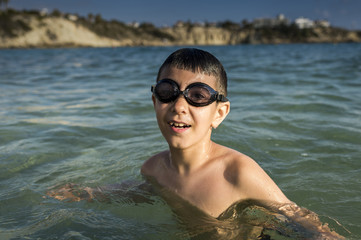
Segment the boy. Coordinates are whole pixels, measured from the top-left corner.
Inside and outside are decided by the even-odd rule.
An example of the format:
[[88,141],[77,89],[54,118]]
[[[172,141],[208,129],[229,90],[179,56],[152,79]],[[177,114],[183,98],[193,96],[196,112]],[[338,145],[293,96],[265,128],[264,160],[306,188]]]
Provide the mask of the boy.
[[[327,225],[322,225],[316,214],[299,207],[288,199],[271,179],[253,159],[241,153],[211,141],[212,128],[217,128],[230,112],[230,103],[227,97],[227,75],[221,63],[210,53],[197,49],[184,48],[176,51],[170,55],[160,67],[157,78],[156,85],[152,86],[152,99],[159,127],[169,146],[169,150],[164,151],[148,159],[141,168],[141,172],[145,177],[161,186],[169,193],[173,193],[212,217],[220,217],[232,204],[245,200],[253,200],[261,205],[273,208],[315,234],[312,238],[325,239],[344,239],[340,235],[330,230]],[[167,198],[169,194],[162,194]]]
[[214,143],[211,139],[212,128],[217,128],[230,112],[230,103],[227,98],[227,76],[222,64],[211,54],[202,50],[185,48],[176,51],[167,58],[159,70],[157,78],[157,84],[152,88],[153,94],[152,99],[159,127],[169,146],[169,150],[157,154],[145,162],[141,169],[142,174],[155,180],[158,184],[171,190],[190,203],[212,216],[217,217],[231,205],[239,200],[252,199],[270,201],[280,203],[291,203],[278,187],[254,160],[236,151]]

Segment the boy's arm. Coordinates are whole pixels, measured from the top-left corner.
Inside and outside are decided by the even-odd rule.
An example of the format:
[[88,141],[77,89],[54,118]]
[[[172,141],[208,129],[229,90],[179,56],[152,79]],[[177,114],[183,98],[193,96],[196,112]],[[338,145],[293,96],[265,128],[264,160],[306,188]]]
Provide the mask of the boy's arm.
[[112,200],[117,200],[117,198],[128,198],[137,203],[144,202],[149,202],[152,200],[147,196],[151,195],[152,189],[151,185],[146,182],[126,181],[120,184],[113,184],[100,187],[91,188],[89,187],[82,187],[76,184],[69,183],[59,188],[54,189],[47,192],[47,196],[63,201],[63,200],[72,201],[80,201],[85,200],[90,201],[95,200],[103,202],[108,202]]
[[247,159],[242,167],[239,168],[239,177],[238,177],[240,189],[243,193],[246,193],[246,198],[259,200],[266,203],[275,203],[268,206],[284,215],[291,221],[318,235],[320,239],[345,239],[335,232],[330,230],[327,224],[324,224],[319,220],[318,215],[311,211],[301,207],[289,200],[275,183],[253,159]]
[[305,208],[300,207],[294,203],[286,204],[278,208],[278,211],[289,219],[305,228],[306,229],[316,234],[315,239],[345,239],[345,238],[329,228],[327,224],[323,224],[320,220],[317,214]]
[[[108,185],[94,188],[86,187],[80,187],[79,185],[70,183],[58,188],[52,190],[47,192],[47,195],[56,199],[60,200],[77,201],[86,200],[90,201],[94,200],[103,201],[110,201],[110,196],[126,197],[130,198],[136,202],[149,202],[149,197],[147,200],[144,196],[148,194],[153,192],[153,188],[147,181],[142,183],[131,181],[125,181],[124,183]],[[143,176],[148,177],[152,176],[156,170],[159,163],[159,159],[163,157],[168,152],[164,151],[152,157],[145,162],[141,168],[141,172]],[[138,192],[142,190],[142,193]]]
[[63,200],[72,201],[90,200],[94,199],[94,192],[98,192],[99,190],[87,187],[80,187],[76,184],[69,183],[61,187],[51,190],[46,193],[47,196],[63,201]]
[[236,167],[232,169],[237,169],[237,186],[239,191],[241,195],[245,199],[256,199],[260,200],[265,201],[275,202],[283,204],[291,202],[284,194],[281,190],[276,184],[260,166],[252,159],[246,156],[243,156],[242,160],[238,162]]

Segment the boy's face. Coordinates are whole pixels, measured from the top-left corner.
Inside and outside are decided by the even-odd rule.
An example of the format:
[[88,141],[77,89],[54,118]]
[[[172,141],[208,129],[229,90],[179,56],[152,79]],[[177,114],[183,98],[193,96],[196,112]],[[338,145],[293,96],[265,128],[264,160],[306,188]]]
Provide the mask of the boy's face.
[[[201,107],[191,106],[186,100],[182,94],[174,101],[167,103],[163,103],[153,96],[152,97],[159,127],[163,135],[167,141],[170,147],[185,149],[195,145],[209,142],[213,126],[215,129],[222,121],[228,113],[229,109],[229,102],[223,103],[218,103],[214,102],[209,105]],[[181,91],[185,90],[190,84],[198,82],[205,83],[217,91],[217,82],[215,77],[200,73],[194,73],[190,71],[173,68],[165,68],[160,75],[159,80],[166,79],[170,79],[174,81],[178,84]]]

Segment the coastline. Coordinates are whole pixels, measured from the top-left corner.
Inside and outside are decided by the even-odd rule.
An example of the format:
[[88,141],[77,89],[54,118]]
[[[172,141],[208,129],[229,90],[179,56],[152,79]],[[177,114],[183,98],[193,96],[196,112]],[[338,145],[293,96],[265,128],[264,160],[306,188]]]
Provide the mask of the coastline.
[[0,49],[23,48],[49,48],[72,47],[113,47],[136,46],[165,46],[198,45],[228,45],[251,44],[279,44],[302,43],[332,43],[361,42],[361,31],[354,31],[332,27],[317,27],[305,29],[297,29],[294,25],[271,27],[255,28],[250,25],[242,26],[231,23],[220,25],[202,25],[186,23],[169,27],[156,27],[150,23],[143,23],[138,26],[125,24],[114,20],[110,21],[105,20],[100,17],[86,18],[67,14],[43,15],[38,11],[22,12],[12,10],[0,13]]

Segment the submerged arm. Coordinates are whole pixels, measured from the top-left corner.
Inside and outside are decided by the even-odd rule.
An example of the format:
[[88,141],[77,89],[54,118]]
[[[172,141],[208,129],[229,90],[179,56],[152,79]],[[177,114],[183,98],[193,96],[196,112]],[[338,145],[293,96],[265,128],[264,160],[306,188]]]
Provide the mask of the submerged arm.
[[329,228],[328,224],[323,224],[320,220],[317,214],[305,208],[300,207],[296,204],[292,203],[293,204],[286,204],[278,208],[279,212],[285,216],[293,222],[300,225],[306,229],[316,234],[317,239],[346,239]]
[[[323,224],[320,220],[317,214],[305,208],[300,207],[288,199],[268,175],[253,161],[246,161],[247,166],[240,169],[238,178],[241,191],[250,199],[257,199],[260,203],[264,203],[266,208],[278,213],[284,221],[288,227],[298,229],[309,233],[313,236],[312,239],[345,239],[335,232],[330,230],[327,224]],[[270,205],[266,203],[272,203]]]
[[63,201],[63,200],[72,201],[80,201],[84,200],[91,201],[95,200],[103,202],[107,202],[116,201],[121,198],[125,198],[129,199],[134,202],[138,203],[151,201],[149,197],[147,197],[151,195],[152,191],[151,185],[146,182],[126,181],[120,184],[112,184],[99,187],[89,188],[91,187],[82,187],[76,184],[69,183],[59,188],[54,189],[47,192],[47,196]]

